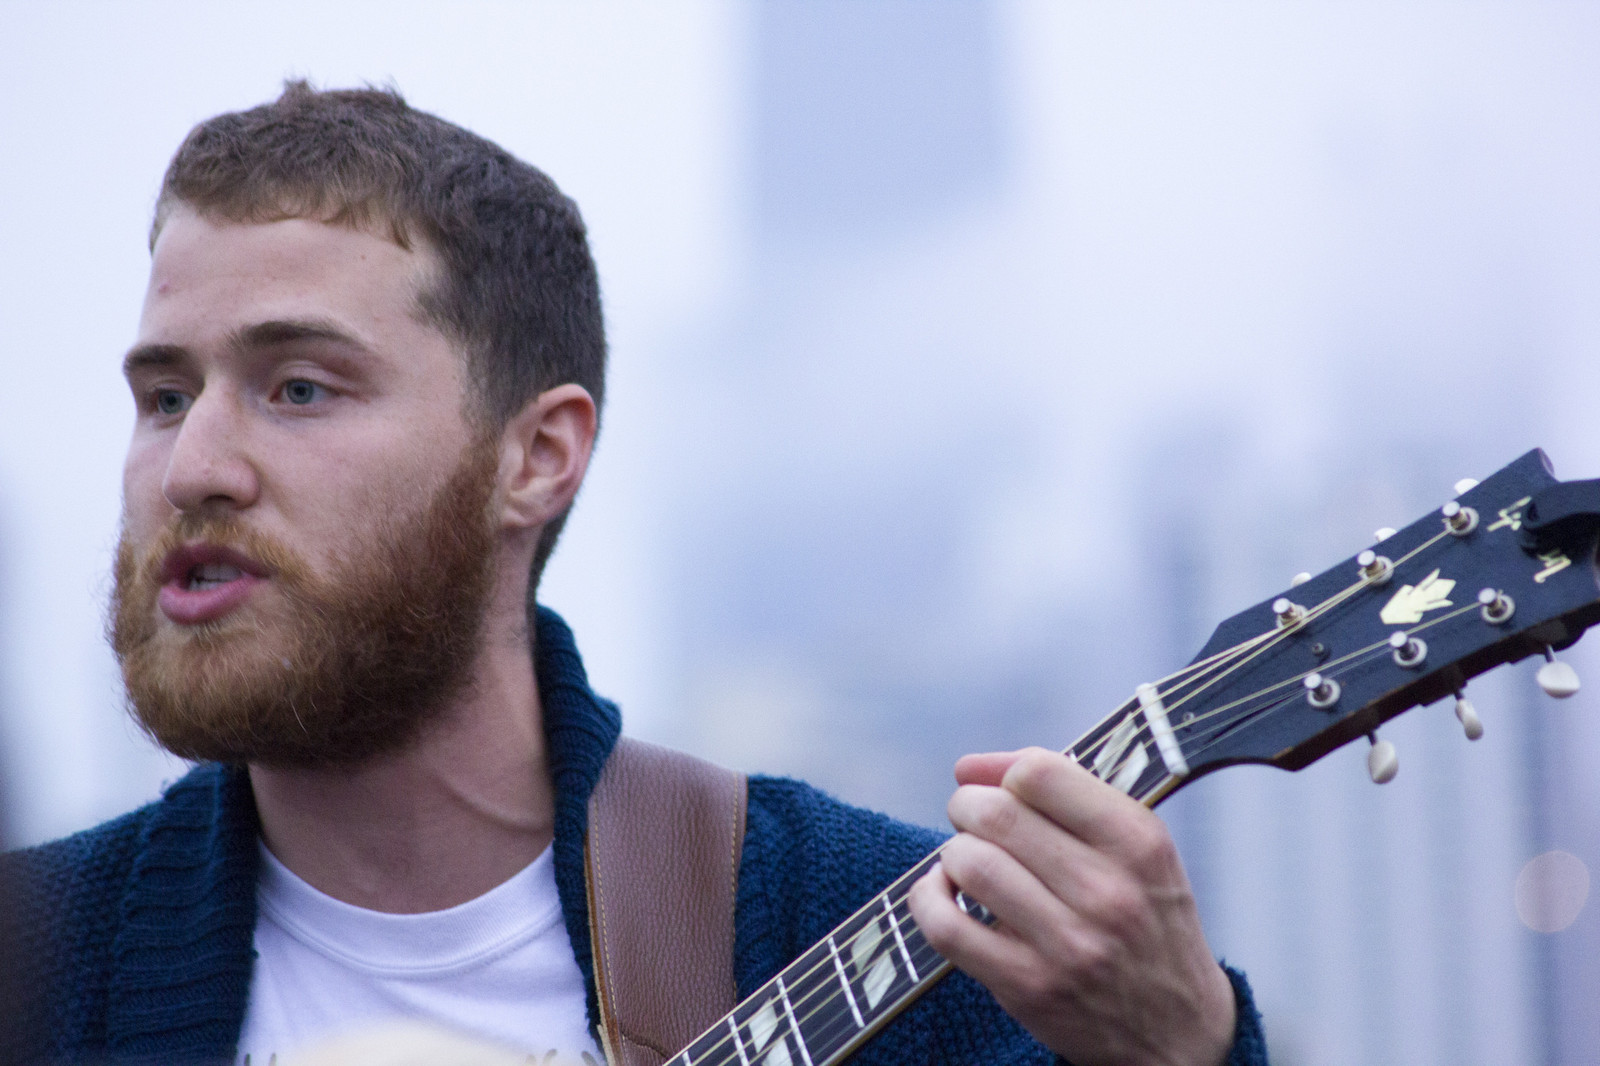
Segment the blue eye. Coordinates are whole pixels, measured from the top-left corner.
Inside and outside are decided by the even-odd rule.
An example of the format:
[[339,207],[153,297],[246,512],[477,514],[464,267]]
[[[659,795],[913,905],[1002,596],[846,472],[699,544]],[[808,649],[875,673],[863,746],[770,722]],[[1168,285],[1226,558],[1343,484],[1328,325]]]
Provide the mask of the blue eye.
[[161,389],[156,392],[154,398],[154,405],[159,414],[171,416],[183,413],[189,407],[190,398],[182,392],[170,389]]
[[296,405],[306,405],[312,403],[317,397],[322,388],[316,384],[303,379],[294,379],[285,383],[283,387],[283,396],[290,403]]

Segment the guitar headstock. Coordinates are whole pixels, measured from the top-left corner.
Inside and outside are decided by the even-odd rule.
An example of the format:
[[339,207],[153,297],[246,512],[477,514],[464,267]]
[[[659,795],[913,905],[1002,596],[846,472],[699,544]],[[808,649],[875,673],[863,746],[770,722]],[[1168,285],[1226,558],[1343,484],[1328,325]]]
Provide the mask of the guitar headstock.
[[[1189,667],[1138,691],[1136,697],[1084,737],[1073,749],[1074,757],[1108,781],[1153,804],[1183,783],[1230,764],[1260,763],[1297,770],[1402,712],[1461,691],[1469,679],[1505,663],[1567,647],[1600,618],[1600,574],[1594,561],[1600,534],[1600,482],[1557,482],[1542,452],[1535,449],[1436,510],[1322,573],[1223,621]],[[1559,689],[1564,679],[1554,674],[1540,681]]]

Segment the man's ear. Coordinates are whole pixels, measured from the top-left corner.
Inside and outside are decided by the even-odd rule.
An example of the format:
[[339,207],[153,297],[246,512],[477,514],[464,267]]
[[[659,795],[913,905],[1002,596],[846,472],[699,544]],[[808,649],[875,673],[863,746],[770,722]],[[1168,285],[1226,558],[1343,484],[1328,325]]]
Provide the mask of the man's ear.
[[569,382],[539,394],[508,422],[501,436],[499,477],[503,498],[500,520],[504,528],[538,529],[567,509],[575,497],[586,471],[597,428],[597,414],[594,401],[585,388]]

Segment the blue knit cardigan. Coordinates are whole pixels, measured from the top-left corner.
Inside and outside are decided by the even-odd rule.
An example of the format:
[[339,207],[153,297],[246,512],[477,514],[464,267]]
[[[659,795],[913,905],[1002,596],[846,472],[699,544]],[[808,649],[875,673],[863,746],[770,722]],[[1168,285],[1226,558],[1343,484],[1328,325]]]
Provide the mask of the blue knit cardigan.
[[[247,776],[240,768],[206,764],[171,786],[159,801],[83,833],[6,857],[8,918],[21,1001],[12,1003],[0,1048],[3,1063],[225,1063],[234,1060],[249,993],[256,914],[257,817]],[[736,906],[735,974],[743,998],[939,843],[940,835],[846,805],[794,780],[753,776]],[[536,668],[556,797],[554,852],[557,886],[570,939],[584,977],[591,1025],[597,1017],[582,855],[588,797],[621,730],[618,710],[591,690],[570,631],[557,614],[541,608],[537,617]],[[1059,1060],[1034,1042],[976,983],[958,972],[947,978],[855,1055],[858,1066],[1052,1063]],[[1242,976],[1231,970],[1240,1016],[1230,1066],[1266,1066],[1261,1025]]]

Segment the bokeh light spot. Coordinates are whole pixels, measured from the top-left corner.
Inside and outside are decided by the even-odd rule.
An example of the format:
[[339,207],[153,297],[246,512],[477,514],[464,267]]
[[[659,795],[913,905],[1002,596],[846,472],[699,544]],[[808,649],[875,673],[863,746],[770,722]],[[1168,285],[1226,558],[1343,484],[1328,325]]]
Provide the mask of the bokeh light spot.
[[1552,850],[1536,856],[1524,865],[1515,882],[1515,904],[1518,916],[1525,926],[1537,932],[1550,933],[1558,932],[1572,924],[1584,907],[1590,889],[1590,875],[1585,863],[1576,856],[1562,850]]

